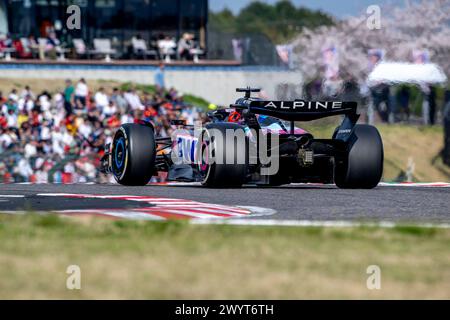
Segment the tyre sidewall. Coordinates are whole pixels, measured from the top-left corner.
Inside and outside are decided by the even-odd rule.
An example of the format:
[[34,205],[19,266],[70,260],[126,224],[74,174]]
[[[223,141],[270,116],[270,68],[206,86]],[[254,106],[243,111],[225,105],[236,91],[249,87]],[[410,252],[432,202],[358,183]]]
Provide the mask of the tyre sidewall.
[[384,155],[382,139],[378,131],[375,127],[367,125],[356,125],[348,143],[347,150],[347,156],[343,159],[337,159],[335,171],[335,182],[338,187],[343,188],[352,188],[371,189],[376,187],[382,178]]

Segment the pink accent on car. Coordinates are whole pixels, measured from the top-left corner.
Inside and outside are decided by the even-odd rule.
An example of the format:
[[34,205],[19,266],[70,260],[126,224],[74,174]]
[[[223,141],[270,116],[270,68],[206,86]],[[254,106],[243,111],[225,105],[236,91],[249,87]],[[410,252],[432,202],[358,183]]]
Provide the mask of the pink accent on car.
[[[262,131],[265,133],[274,133],[280,135],[289,134],[291,133],[281,129],[278,129],[262,128]],[[294,133],[296,135],[298,135],[307,134],[308,132],[300,128],[295,128]]]

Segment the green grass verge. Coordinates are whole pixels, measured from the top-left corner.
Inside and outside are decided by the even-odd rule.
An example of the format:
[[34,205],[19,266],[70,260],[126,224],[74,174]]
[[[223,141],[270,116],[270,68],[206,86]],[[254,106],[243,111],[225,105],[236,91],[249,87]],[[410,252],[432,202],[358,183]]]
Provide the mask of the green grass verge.
[[[64,298],[70,299],[89,298],[200,299],[238,299],[365,298],[450,298],[450,230],[406,226],[389,229],[367,227],[353,228],[321,228],[257,227],[214,225],[193,225],[181,222],[140,222],[61,218],[53,215],[41,216],[34,215],[16,216],[0,215],[0,298]],[[81,290],[66,290],[66,270],[69,265],[78,265],[81,269]],[[381,269],[381,290],[369,291],[366,286],[368,265],[378,265]]]

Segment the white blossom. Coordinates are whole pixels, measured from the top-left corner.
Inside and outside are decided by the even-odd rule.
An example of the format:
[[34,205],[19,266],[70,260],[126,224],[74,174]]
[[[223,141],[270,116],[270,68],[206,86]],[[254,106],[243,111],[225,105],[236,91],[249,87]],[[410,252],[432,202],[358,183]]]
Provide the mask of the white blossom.
[[295,68],[300,69],[308,80],[323,76],[323,60],[321,52],[324,46],[334,46],[339,50],[340,76],[344,78],[351,76],[362,82],[366,78],[369,71],[368,50],[375,48],[385,50],[385,60],[411,62],[413,50],[428,50],[430,57],[430,61],[439,65],[448,76],[450,72],[450,2],[442,0],[425,0],[417,2],[406,2],[405,6],[391,8],[382,6],[381,15],[381,29],[370,29],[366,23],[368,16],[364,15],[357,17],[352,17],[338,22],[335,26],[323,27],[313,30],[306,29],[293,43],[293,61]]

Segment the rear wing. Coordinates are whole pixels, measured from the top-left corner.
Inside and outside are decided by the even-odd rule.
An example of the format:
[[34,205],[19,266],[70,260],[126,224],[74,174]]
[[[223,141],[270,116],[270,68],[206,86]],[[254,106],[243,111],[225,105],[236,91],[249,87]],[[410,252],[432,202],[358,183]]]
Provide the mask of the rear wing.
[[352,118],[357,118],[357,102],[327,101],[323,102],[317,101],[307,101],[303,100],[287,101],[267,101],[248,99],[244,99],[235,104],[231,105],[230,107],[238,109],[246,109],[252,113],[270,116],[284,120],[293,121],[310,121],[337,115],[346,115]]
[[[251,93],[257,93],[262,90],[258,88],[245,87],[236,89],[237,92],[244,92],[245,96],[237,100],[235,104],[230,105],[230,108],[244,110],[251,114],[257,114],[270,116],[284,120],[291,121],[291,123],[295,121],[310,121],[337,115],[346,115],[338,129],[334,139],[339,140],[347,141],[351,138],[351,134],[359,118],[359,114],[357,114],[357,102],[329,101],[322,102],[320,101],[307,101],[303,100],[285,101],[265,101],[259,98],[251,97]],[[294,128],[292,123],[291,127]]]

